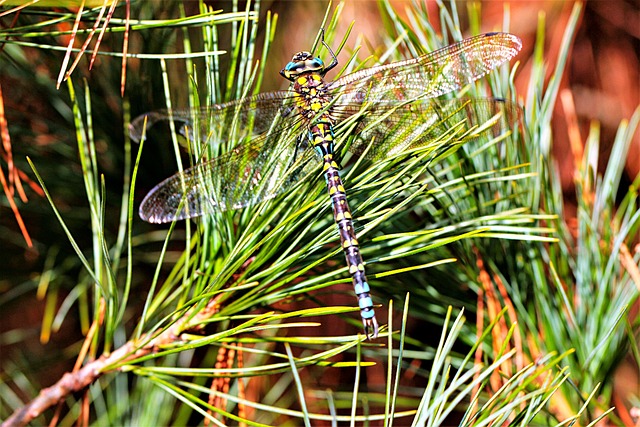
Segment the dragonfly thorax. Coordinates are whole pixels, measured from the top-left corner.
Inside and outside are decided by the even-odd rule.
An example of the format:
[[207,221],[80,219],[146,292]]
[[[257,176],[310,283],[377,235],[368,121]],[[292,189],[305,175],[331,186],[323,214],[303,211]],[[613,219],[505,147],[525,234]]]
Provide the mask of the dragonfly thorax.
[[326,72],[324,62],[318,57],[313,57],[310,52],[303,51],[295,54],[290,62],[279,72],[282,76],[291,81],[295,81],[296,77],[304,73],[314,72],[322,75]]

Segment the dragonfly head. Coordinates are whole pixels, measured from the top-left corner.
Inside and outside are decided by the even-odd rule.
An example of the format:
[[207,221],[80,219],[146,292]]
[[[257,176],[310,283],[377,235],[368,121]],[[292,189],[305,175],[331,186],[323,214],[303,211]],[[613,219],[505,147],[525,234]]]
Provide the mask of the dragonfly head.
[[325,67],[323,61],[318,57],[313,57],[310,52],[303,51],[295,54],[290,62],[280,72],[281,75],[288,80],[294,81],[296,77],[304,73],[313,72],[317,72],[323,74],[325,71]]

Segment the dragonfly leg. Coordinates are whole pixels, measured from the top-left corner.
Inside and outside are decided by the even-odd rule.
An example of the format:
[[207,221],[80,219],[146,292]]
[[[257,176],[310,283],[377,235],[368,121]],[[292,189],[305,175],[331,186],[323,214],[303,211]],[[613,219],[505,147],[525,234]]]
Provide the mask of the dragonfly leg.
[[325,41],[324,37],[325,33],[324,28],[322,28],[321,31],[321,42],[324,47],[328,50],[332,58],[332,62],[327,66],[324,69],[322,75],[326,74],[329,70],[333,69],[338,63],[337,57],[333,51],[330,47]]

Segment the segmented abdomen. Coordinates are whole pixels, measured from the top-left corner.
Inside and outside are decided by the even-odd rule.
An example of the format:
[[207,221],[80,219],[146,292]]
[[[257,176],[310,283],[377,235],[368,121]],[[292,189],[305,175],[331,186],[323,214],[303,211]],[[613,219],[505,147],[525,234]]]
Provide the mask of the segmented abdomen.
[[339,173],[339,167],[333,158],[333,133],[331,124],[327,122],[319,122],[310,127],[310,136],[314,146],[323,159],[323,169],[333,209],[334,218],[339,231],[341,243],[352,280],[366,334],[375,338],[378,333],[378,327],[370,294],[370,288],[366,278],[364,265],[353,224],[351,212],[347,201],[345,189]]

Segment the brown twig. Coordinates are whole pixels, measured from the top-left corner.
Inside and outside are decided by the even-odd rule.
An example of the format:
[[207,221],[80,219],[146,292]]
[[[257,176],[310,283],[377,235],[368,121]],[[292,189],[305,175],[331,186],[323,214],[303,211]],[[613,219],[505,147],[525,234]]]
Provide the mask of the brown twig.
[[[1,427],[18,426],[23,426],[42,414],[46,410],[60,402],[69,394],[81,391],[105,374],[119,369],[119,367],[111,368],[156,352],[172,343],[188,341],[188,337],[182,338],[183,333],[198,331],[206,321],[219,312],[219,301],[221,295],[211,299],[204,307],[194,314],[192,309],[187,310],[182,316],[169,327],[145,344],[148,337],[143,335],[134,341],[129,341],[121,347],[109,354],[105,354],[76,371],[64,374],[62,378],[51,387],[41,390],[38,396],[21,408],[17,409],[8,419],[3,422]],[[230,282],[232,284],[253,261],[256,257],[251,257],[243,265],[238,273],[234,274]]]
[[128,342],[108,355],[103,355],[96,360],[88,363],[78,371],[65,373],[61,379],[52,386],[41,390],[38,396],[21,408],[17,410],[6,420],[2,423],[2,427],[17,426],[22,426],[27,424],[72,393],[81,391],[105,374],[120,369],[111,367],[115,365],[119,365],[159,351],[163,347],[178,341],[185,341],[181,337],[182,333],[192,331],[200,328],[201,322],[209,318],[217,312],[218,302],[214,297],[200,312],[193,316],[190,309],[170,327],[165,330],[140,348],[140,343],[144,343],[148,337],[143,336],[136,340]]
[[40,415],[47,409],[55,405],[71,393],[77,392],[82,390],[94,382],[101,376],[108,371],[104,370],[105,367],[130,359],[139,357],[150,352],[151,349],[146,346],[135,352],[135,343],[130,341],[109,355],[104,355],[94,361],[89,363],[78,371],[65,373],[61,379],[52,386],[44,389],[40,391],[39,395],[26,405],[14,412],[2,425],[4,427],[25,425]]

